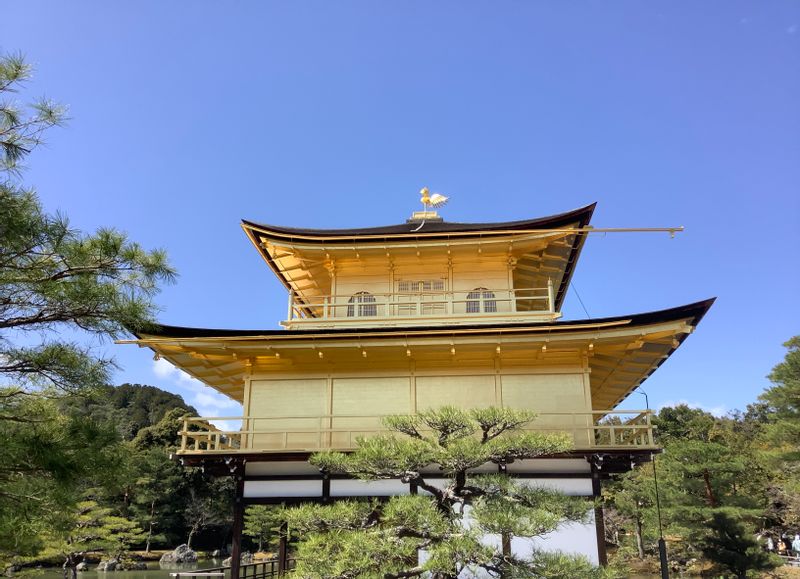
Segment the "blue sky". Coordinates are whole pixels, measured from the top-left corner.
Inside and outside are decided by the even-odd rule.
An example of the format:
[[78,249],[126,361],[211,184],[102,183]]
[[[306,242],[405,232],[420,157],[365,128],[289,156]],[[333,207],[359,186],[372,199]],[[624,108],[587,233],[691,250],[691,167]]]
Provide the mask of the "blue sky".
[[[746,406],[768,385],[765,375],[785,355],[781,343],[800,332],[798,232],[800,217],[800,3],[719,1],[585,2],[48,2],[4,1],[0,23],[0,50],[23,52],[37,70],[22,99],[44,94],[70,105],[71,123],[48,134],[48,146],[31,155],[25,182],[36,187],[48,210],[62,210],[84,231],[112,224],[148,247],[165,247],[182,276],[159,296],[162,322],[186,326],[273,328],[285,314],[285,294],[238,227],[240,218],[292,226],[329,227],[367,226],[401,222],[418,206],[417,190],[425,184],[452,197],[443,217],[455,221],[511,220],[556,213],[597,201],[594,226],[687,226],[679,236],[628,234],[591,237],[573,280],[592,317],[650,311],[717,296],[719,300],[693,336],[645,385],[654,406],[683,400],[718,412]],[[210,391],[153,362],[147,350],[105,344],[122,366],[116,380],[153,384],[182,394],[204,413],[237,413]],[[573,291],[564,308],[565,318],[585,317]]]

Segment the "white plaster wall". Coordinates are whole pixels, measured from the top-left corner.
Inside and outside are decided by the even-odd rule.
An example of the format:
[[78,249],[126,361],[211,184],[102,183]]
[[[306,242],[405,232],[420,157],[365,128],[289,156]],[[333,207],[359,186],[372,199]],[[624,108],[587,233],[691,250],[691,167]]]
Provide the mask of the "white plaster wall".
[[507,465],[507,471],[511,473],[534,473],[538,472],[549,473],[562,473],[566,472],[575,473],[591,473],[591,468],[588,462],[584,458],[568,459],[563,459],[559,458],[553,459],[541,458],[543,459],[527,459],[515,461]]
[[292,480],[290,481],[245,481],[243,494],[244,498],[267,498],[284,497],[288,498],[297,497],[317,497],[322,495],[322,480]]
[[[569,478],[549,478],[545,479],[517,479],[528,484],[561,491],[570,496],[592,496],[593,492],[591,479],[587,478],[581,478],[577,479]],[[430,478],[426,477],[426,482],[437,488],[442,489],[449,483],[448,479]],[[420,493],[428,494],[424,490],[420,489]]]
[[[574,555],[582,555],[595,565],[599,565],[596,530],[593,509],[587,503],[587,523],[569,523],[561,525],[556,531],[535,539],[517,538],[512,539],[511,547],[514,554],[522,558],[530,558],[535,550],[558,551]],[[459,577],[463,579],[488,579],[492,576],[480,569],[463,570]],[[501,549],[501,539],[499,535],[485,535],[483,543]],[[470,527],[469,506],[465,510],[464,525]],[[424,562],[427,556],[426,552],[420,552],[420,562]]]
[[[275,481],[245,481],[245,498],[304,497],[321,496],[323,483],[319,480],[279,480]],[[388,496],[409,494],[409,486],[396,480],[365,481],[344,479],[331,479],[330,492],[332,497]],[[547,479],[521,479],[528,484],[561,491],[571,496],[592,496],[592,484],[590,479],[549,478]],[[426,478],[427,483],[438,488],[443,488],[449,483],[448,479],[438,478]],[[421,488],[419,493],[426,494]]]
[[575,523],[564,524],[556,531],[542,538],[534,539],[512,539],[512,551],[521,555],[530,554],[533,548],[583,555],[595,565],[599,564],[597,538],[594,514],[594,510],[589,508],[587,522],[583,524]]
[[398,480],[363,481],[359,480],[331,480],[330,493],[332,497],[339,497],[386,496],[404,495],[409,494],[409,485],[403,483]]
[[[582,524],[575,523],[565,524],[552,533],[540,538],[533,539],[513,538],[512,549],[515,554],[524,557],[529,557],[534,549],[541,549],[582,555],[598,565],[598,549],[593,507],[587,500],[587,522]],[[275,497],[303,497],[322,496],[322,482],[318,480],[287,480],[283,481],[245,481],[244,498]],[[333,480],[331,482],[331,495],[336,497],[351,496],[386,496],[408,494],[409,487],[395,480],[369,482],[354,480]],[[556,489],[573,496],[592,496],[591,478],[541,478],[539,479],[523,479],[527,484]],[[248,465],[248,474],[274,474],[287,463],[273,463],[269,467],[257,463]],[[435,487],[442,488],[448,483],[446,478],[430,478],[426,480]],[[488,544],[500,546],[500,537],[488,535],[485,539]],[[483,578],[489,576],[482,574],[461,574],[465,578]],[[575,462],[575,467],[581,467],[581,462]],[[464,524],[469,525],[468,516]]]

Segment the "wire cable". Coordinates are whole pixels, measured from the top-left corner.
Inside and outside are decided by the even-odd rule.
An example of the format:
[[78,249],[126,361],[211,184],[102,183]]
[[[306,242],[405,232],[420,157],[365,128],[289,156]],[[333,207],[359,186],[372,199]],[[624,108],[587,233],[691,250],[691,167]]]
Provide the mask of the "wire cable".
[[570,285],[570,286],[574,292],[588,319],[591,319],[592,317],[589,313],[575,286],[573,282],[571,280]]

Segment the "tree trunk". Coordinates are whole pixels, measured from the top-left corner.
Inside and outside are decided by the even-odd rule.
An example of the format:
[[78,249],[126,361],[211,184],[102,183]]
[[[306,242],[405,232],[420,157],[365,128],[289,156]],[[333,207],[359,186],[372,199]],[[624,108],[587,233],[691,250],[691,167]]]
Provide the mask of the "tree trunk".
[[705,486],[706,499],[707,499],[709,506],[713,508],[717,507],[717,501],[711,485],[710,474],[708,469],[704,469],[703,474],[703,478]]
[[511,537],[510,533],[501,533],[501,540],[503,560],[500,566],[500,573],[499,577],[502,579],[506,578],[508,574],[508,566],[507,562],[511,557],[512,553],[511,542]]
[[192,540],[197,530],[197,526],[193,525],[190,530],[190,532],[187,539],[187,546],[190,550],[191,548]]
[[151,540],[153,531],[154,521],[154,512],[155,500],[151,501],[150,515],[150,519],[147,539],[145,552],[149,554],[151,545]]
[[153,528],[153,523],[152,520],[149,524],[148,533],[146,541],[146,546],[145,553],[149,554],[151,545],[151,541]]
[[642,561],[645,557],[643,541],[643,537],[642,522],[641,517],[637,514],[635,523],[636,522],[635,530],[637,549],[639,557]]
[[63,571],[63,579],[77,579],[77,564],[78,562],[75,553],[69,553],[66,557],[65,561],[62,567]]

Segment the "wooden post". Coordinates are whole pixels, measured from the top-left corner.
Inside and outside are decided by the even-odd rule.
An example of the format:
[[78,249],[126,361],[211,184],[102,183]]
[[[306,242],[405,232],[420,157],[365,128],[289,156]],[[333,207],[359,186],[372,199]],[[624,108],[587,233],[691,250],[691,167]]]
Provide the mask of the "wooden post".
[[[605,539],[605,532],[603,508],[599,502],[594,507],[594,513],[596,532],[596,536],[598,552],[598,559],[601,566],[608,566],[608,561]],[[601,495],[601,483],[600,474],[596,468],[592,465],[592,484],[593,496],[595,500],[599,501]]]
[[287,570],[288,558],[288,551],[287,538],[288,526],[286,522],[282,522],[280,530],[280,536],[278,550],[278,572],[279,576],[284,575]]
[[240,579],[241,549],[241,542],[243,527],[244,501],[243,502],[244,479],[243,465],[241,472],[237,469],[235,476],[236,487],[234,503],[232,536],[231,563],[230,579]]
[[187,445],[187,437],[186,432],[188,432],[188,419],[184,417],[183,422],[183,426],[181,434],[181,451],[186,451]]

